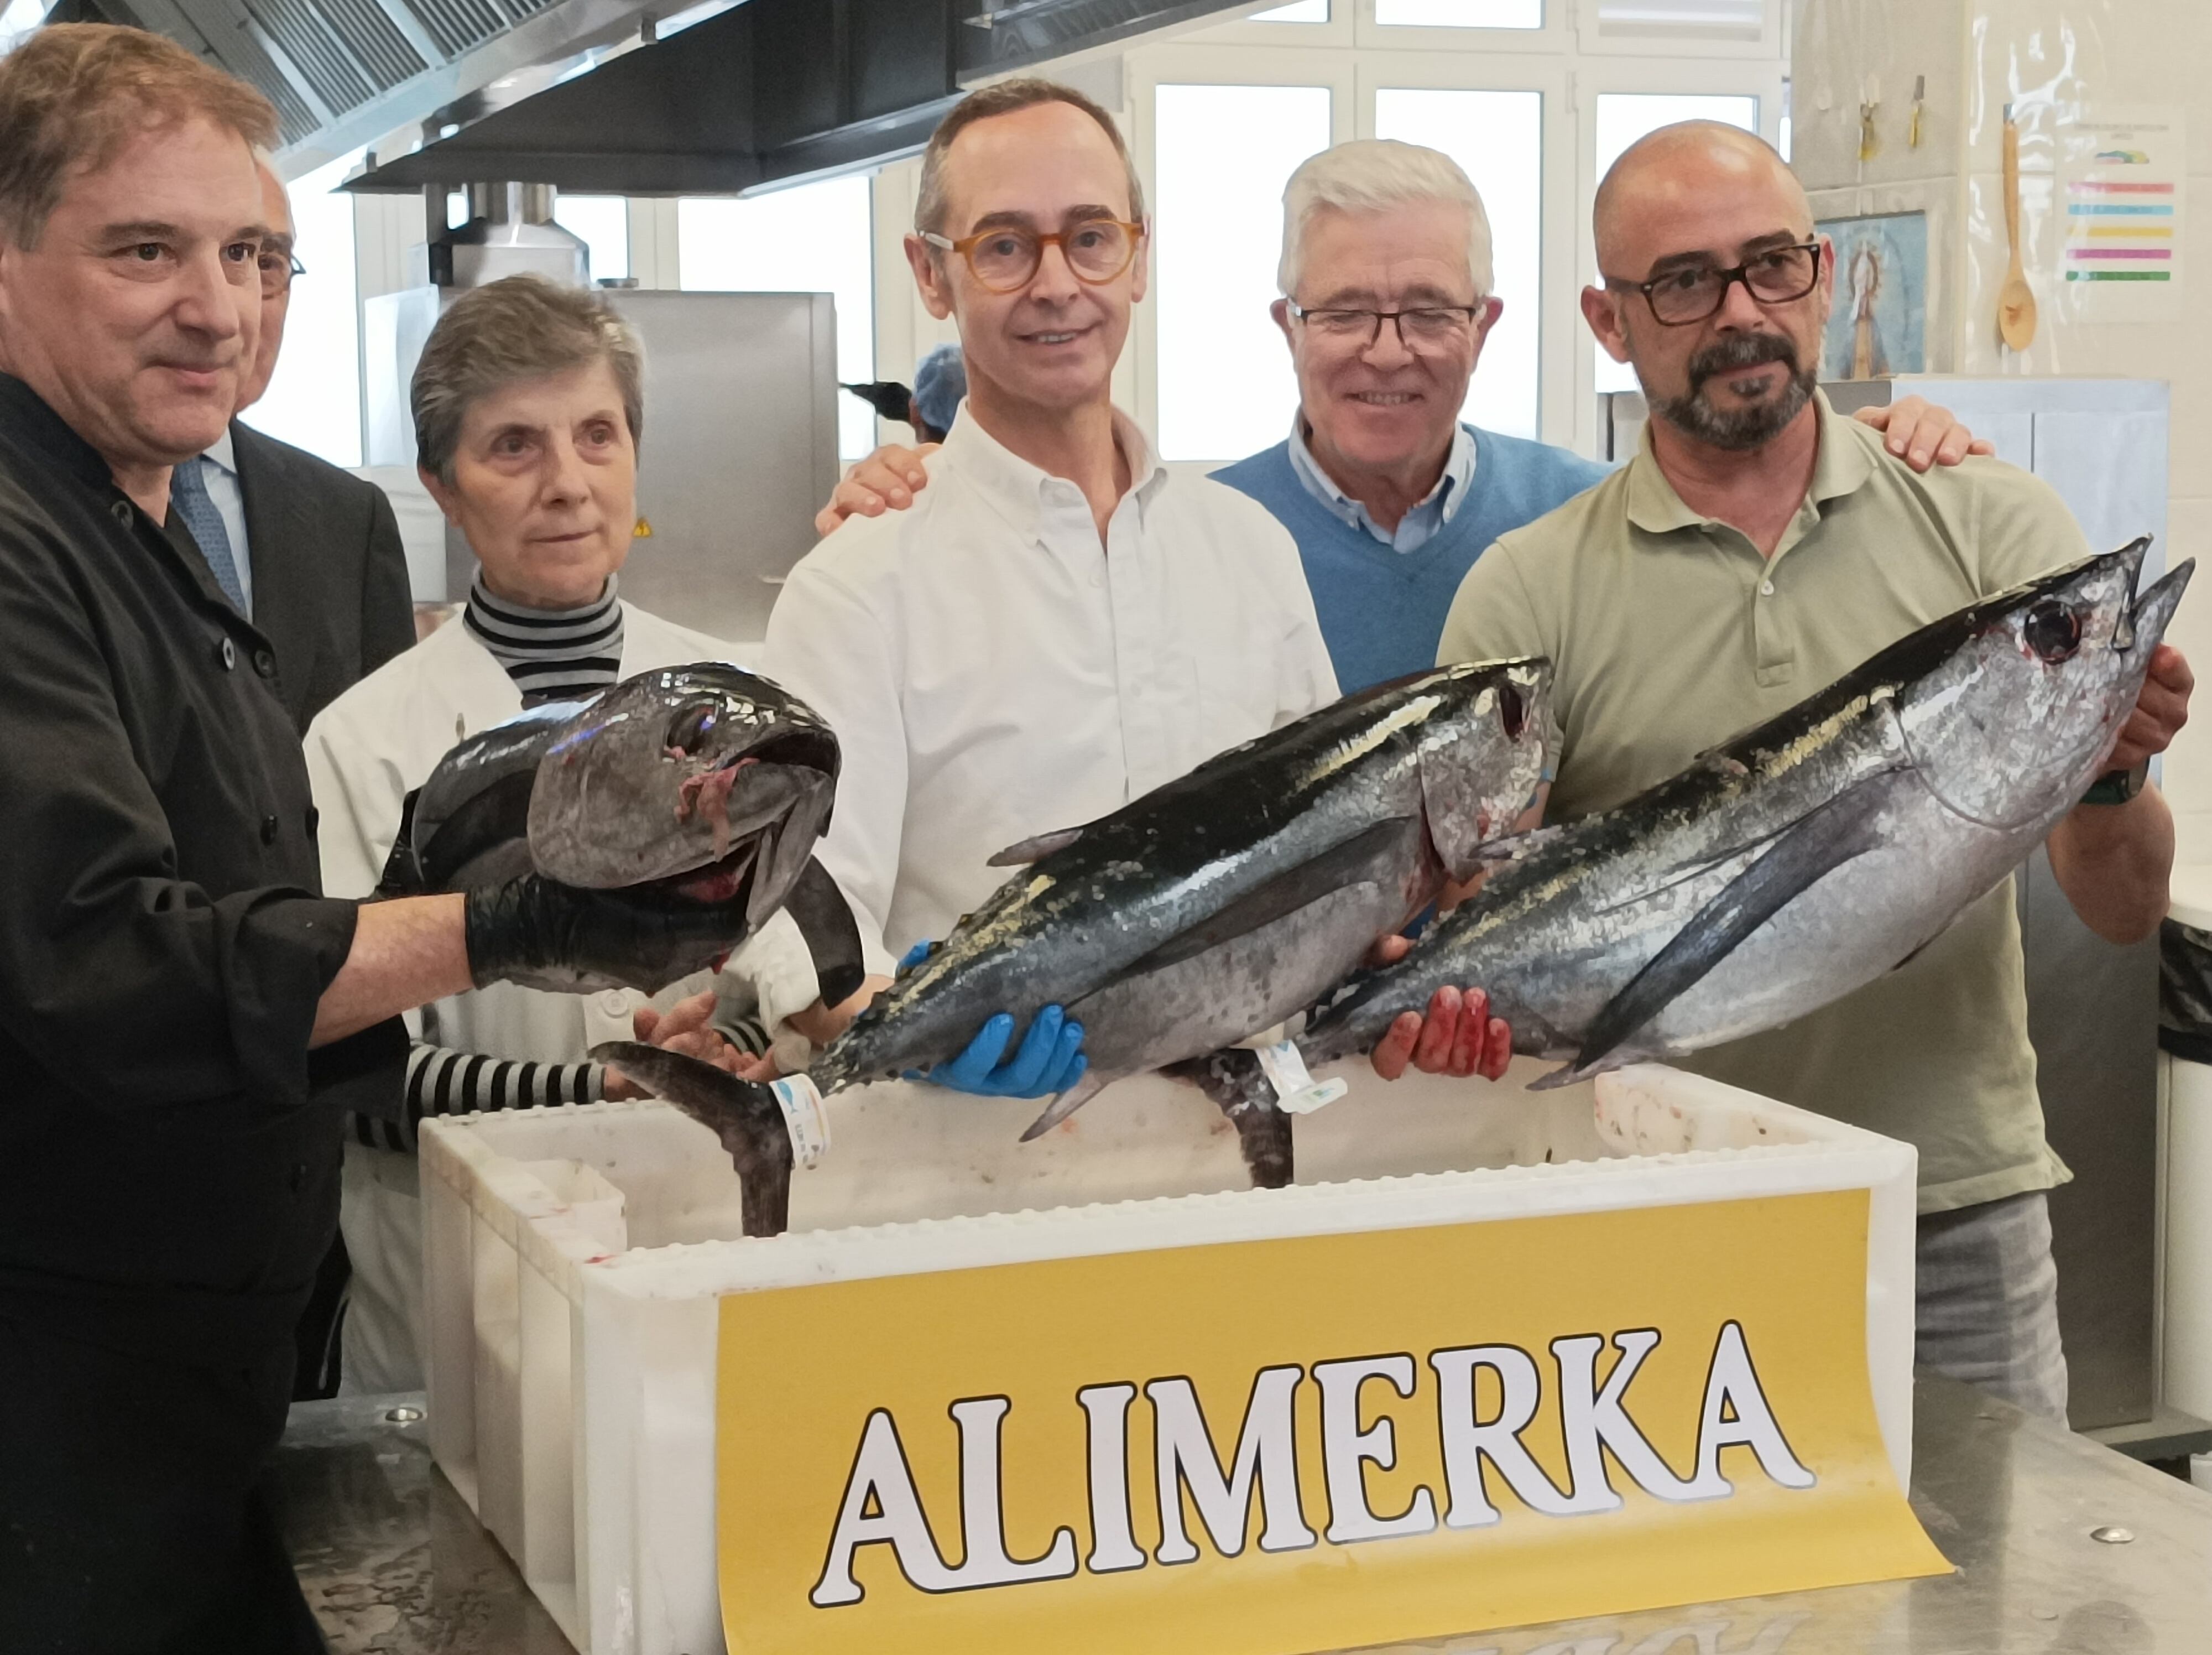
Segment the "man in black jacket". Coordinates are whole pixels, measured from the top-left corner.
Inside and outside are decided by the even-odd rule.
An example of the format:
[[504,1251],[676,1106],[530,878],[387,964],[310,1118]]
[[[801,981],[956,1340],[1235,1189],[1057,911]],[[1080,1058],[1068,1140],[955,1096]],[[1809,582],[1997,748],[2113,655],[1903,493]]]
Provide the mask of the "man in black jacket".
[[[222,552],[243,562],[243,569],[216,569],[219,584],[269,640],[277,661],[276,691],[302,734],[316,713],[355,682],[415,642],[406,561],[393,512],[381,489],[234,418],[222,441],[193,462],[201,476],[179,481],[179,494],[195,483],[210,496],[221,538],[195,532],[212,563]],[[294,223],[284,187],[264,157],[260,162],[261,187],[270,233],[258,258],[262,326],[254,362],[241,391],[240,414],[261,399],[276,368],[295,270]],[[242,575],[234,593],[224,574]]]
[[570,967],[622,977],[646,932],[679,970],[702,966],[744,936],[742,902],[682,910],[525,877],[494,889],[357,904],[320,897],[307,774],[268,638],[230,603],[175,508],[172,473],[217,438],[236,409],[260,329],[258,257],[267,231],[250,146],[273,142],[276,118],[264,98],[159,35],[102,24],[48,27],[0,62],[0,1646],[14,1655],[301,1655],[322,1647],[256,1485],[284,1421],[295,1371],[293,1331],[336,1225],[343,1108],[379,1112],[400,1096],[404,1008],[509,977]]

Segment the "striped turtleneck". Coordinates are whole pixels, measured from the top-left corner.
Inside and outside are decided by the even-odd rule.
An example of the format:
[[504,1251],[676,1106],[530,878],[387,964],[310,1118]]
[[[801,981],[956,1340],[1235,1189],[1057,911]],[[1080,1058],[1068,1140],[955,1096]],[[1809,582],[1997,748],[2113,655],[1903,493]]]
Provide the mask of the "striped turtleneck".
[[532,610],[489,593],[479,569],[468,598],[464,618],[465,625],[507,672],[521,692],[525,707],[589,697],[614,685],[620,678],[623,629],[616,576],[610,575],[599,598],[588,605],[568,610]]

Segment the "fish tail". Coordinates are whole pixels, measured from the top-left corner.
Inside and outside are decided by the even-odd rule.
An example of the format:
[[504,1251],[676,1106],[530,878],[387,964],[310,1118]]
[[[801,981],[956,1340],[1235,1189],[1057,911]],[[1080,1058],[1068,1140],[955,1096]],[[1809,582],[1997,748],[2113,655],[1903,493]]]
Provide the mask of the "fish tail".
[[608,1042],[591,1048],[592,1059],[615,1066],[626,1076],[713,1130],[730,1155],[740,1184],[744,1233],[750,1237],[774,1237],[787,1229],[789,1189],[794,1159],[791,1134],[781,1106],[769,1086],[738,1079],[715,1066],[679,1053],[634,1042]]

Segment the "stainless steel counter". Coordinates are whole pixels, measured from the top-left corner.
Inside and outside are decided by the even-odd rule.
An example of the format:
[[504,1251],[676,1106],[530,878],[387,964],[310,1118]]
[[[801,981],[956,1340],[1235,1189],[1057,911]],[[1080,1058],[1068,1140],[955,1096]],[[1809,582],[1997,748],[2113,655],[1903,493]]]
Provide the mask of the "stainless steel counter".
[[[1394,1646],[1461,1655],[2201,1655],[2212,1649],[2212,1495],[1954,1384],[1926,1379],[1917,1385],[1914,1508],[1959,1573],[1951,1578],[1752,1599]],[[302,1582],[337,1655],[568,1655],[569,1646],[456,1494],[431,1467],[423,1427],[392,1416],[421,1410],[420,1396],[299,1405],[276,1461],[279,1496]]]

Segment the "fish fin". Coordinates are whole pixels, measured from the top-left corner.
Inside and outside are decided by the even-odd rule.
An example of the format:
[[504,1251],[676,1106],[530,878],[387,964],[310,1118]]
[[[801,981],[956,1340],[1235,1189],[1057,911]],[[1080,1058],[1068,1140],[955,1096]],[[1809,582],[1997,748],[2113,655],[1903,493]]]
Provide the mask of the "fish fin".
[[1574,1084],[1589,1077],[1579,1071],[1579,1061],[1560,1066],[1527,1083],[1525,1091],[1547,1091]]
[[1873,821],[1889,796],[1888,774],[1849,790],[1798,820],[1706,904],[1618,992],[1589,1025],[1570,1069],[1543,1077],[1543,1083],[1560,1085],[1584,1078],[1674,1001],[1716,968],[1734,949],[1790,902],[1832,871],[1876,846]]
[[1076,842],[1086,830],[1083,826],[1053,831],[1021,840],[1002,849],[987,860],[987,866],[994,867],[1019,867],[1031,864],[1068,847]]
[[415,816],[421,793],[420,787],[408,791],[403,800],[402,816],[381,876],[372,895],[376,899],[423,894],[428,890],[422,877],[413,841]]
[[1375,878],[1377,861],[1387,858],[1397,842],[1419,828],[1414,818],[1402,817],[1382,819],[1335,846],[1285,871],[1168,940],[1118,974],[1115,980],[1152,972],[1199,955],[1352,885]]
[[773,1237],[787,1228],[789,1186],[793,1163],[792,1142],[781,1106],[768,1086],[740,1080],[714,1065],[678,1052],[633,1042],[606,1042],[591,1048],[592,1058],[614,1066],[629,1078],[713,1130],[730,1154],[740,1183],[744,1234]]
[[[429,834],[413,845],[422,888],[433,891],[460,891],[469,883],[495,883],[509,876],[516,859],[527,863],[527,817],[535,780],[535,772],[525,770],[497,777],[430,828]],[[509,854],[496,858],[496,871],[490,879],[471,879],[472,862],[503,850]]]
[[1522,860],[1542,849],[1565,835],[1570,824],[1553,823],[1488,841],[1475,849],[1472,854],[1475,862],[1486,864]]
[[1256,1054],[1249,1049],[1231,1047],[1165,1067],[1161,1073],[1193,1085],[1214,1102],[1237,1132],[1240,1149],[1256,1189],[1285,1188],[1294,1180],[1293,1118],[1276,1104],[1273,1088],[1261,1068]]
[[808,857],[782,904],[796,924],[813,960],[821,1000],[826,1007],[838,1007],[860,989],[866,976],[860,936],[849,904],[833,879],[814,857]]
[[1034,1141],[1068,1117],[1097,1094],[1112,1078],[1091,1070],[1086,1072],[1074,1086],[1056,1095],[1052,1102],[1021,1135],[1020,1141],[1028,1142]]
[[2142,639],[2147,636],[2154,648],[2161,639],[2193,572],[2194,558],[2177,563],[2136,599],[2127,615],[2128,640],[2122,647],[2132,651]]

